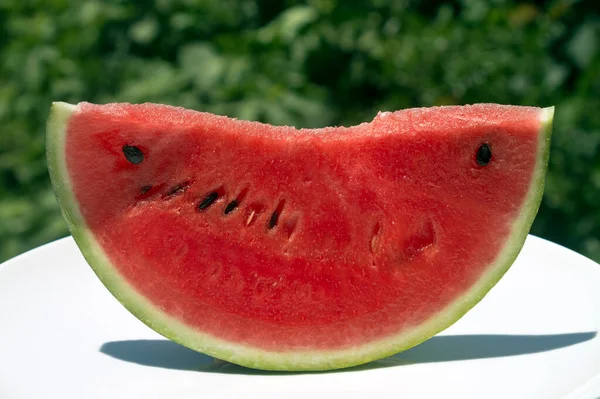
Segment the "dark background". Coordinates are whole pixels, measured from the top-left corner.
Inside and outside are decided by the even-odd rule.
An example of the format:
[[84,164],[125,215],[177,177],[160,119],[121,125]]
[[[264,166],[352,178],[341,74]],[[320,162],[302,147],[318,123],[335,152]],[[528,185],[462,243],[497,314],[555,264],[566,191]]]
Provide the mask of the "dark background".
[[130,102],[160,102],[276,124],[313,127],[335,124],[348,125],[371,120],[378,110],[394,110],[408,107],[489,102],[556,107],[551,163],[543,202],[532,232],[600,261],[600,4],[596,1],[518,1],[496,0],[431,1],[390,0],[238,1],[230,0],[142,1],[0,0],[0,261],[68,233],[51,190],[45,159],[45,123],[51,101]]

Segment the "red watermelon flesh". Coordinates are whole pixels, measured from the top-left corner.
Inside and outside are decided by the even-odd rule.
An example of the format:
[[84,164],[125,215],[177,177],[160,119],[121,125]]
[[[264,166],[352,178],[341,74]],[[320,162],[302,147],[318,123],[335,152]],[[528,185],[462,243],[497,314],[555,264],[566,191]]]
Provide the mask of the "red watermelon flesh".
[[54,104],[48,126],[48,152],[51,175],[63,213],[84,256],[107,287],[132,313],[160,333],[193,349],[250,367],[299,370],[337,368],[363,363],[413,346],[452,324],[485,295],[511,265],[521,248],[540,203],[548,154],[552,109],[485,104],[469,106],[423,108],[378,114],[372,122],[346,128],[302,129],[279,127],[156,104]]

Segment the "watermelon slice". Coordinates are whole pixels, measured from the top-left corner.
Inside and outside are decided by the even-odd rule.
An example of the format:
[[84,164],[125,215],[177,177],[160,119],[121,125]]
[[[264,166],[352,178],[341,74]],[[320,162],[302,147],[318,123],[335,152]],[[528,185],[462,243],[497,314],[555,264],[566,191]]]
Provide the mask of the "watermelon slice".
[[65,218],[82,253],[105,286],[133,314],[159,333],[194,350],[247,367],[277,370],[324,370],[358,365],[408,349],[450,326],[482,299],[514,262],[525,240],[542,198],[554,109],[487,104],[413,109],[378,114],[372,122],[350,127],[332,127],[312,130],[278,127],[162,105],[148,104],[72,105],[54,102],[48,122],[48,157],[51,179]]

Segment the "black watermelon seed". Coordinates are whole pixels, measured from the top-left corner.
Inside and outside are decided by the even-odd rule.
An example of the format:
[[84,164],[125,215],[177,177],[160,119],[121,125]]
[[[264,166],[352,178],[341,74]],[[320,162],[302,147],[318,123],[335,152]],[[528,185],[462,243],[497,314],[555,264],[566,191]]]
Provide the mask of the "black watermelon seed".
[[209,193],[203,200],[202,200],[198,206],[199,210],[204,210],[211,206],[217,199],[219,195],[216,191]]
[[268,223],[268,227],[269,229],[273,229],[277,224],[280,216],[283,210],[285,204],[285,200],[283,198],[278,204],[271,216]]
[[134,146],[125,145],[122,149],[123,152],[126,158],[129,162],[133,164],[137,164],[141,163],[144,159],[144,155],[140,149]]
[[152,187],[152,185],[146,185],[142,187],[141,188],[141,194],[146,194]]
[[224,211],[224,215],[225,213],[226,215],[230,213],[238,207],[238,202],[235,200],[233,200],[227,205]]
[[269,229],[270,229],[274,228],[277,224],[278,218],[279,216],[277,211],[273,212],[269,220],[269,224],[268,225]]
[[477,162],[480,166],[486,166],[491,161],[492,155],[491,149],[489,145],[487,143],[483,143],[478,149],[476,158]]

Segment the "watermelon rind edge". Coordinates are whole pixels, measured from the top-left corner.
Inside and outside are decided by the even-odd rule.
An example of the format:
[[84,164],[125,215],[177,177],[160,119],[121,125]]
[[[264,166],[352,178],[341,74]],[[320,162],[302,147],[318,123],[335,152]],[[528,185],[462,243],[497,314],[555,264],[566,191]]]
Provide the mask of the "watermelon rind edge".
[[201,331],[194,330],[177,319],[166,314],[139,293],[119,274],[95,239],[82,216],[72,190],[65,159],[65,135],[70,117],[79,110],[77,106],[61,102],[53,102],[47,123],[47,162],[52,185],[64,218],[73,237],[87,262],[104,285],[119,302],[136,317],[151,328],[165,337],[192,349],[219,359],[247,367],[266,370],[310,371],[327,370],[351,367],[386,357],[408,349],[423,342],[452,325],[480,301],[501,278],[515,261],[524,244],[538,210],[542,198],[549,155],[554,113],[554,107],[543,108],[540,113],[540,130],[536,163],[528,193],[519,213],[512,226],[511,233],[496,259],[473,287],[433,317],[412,329],[393,336],[354,347],[331,351],[323,350],[284,352],[271,351],[227,341]]

